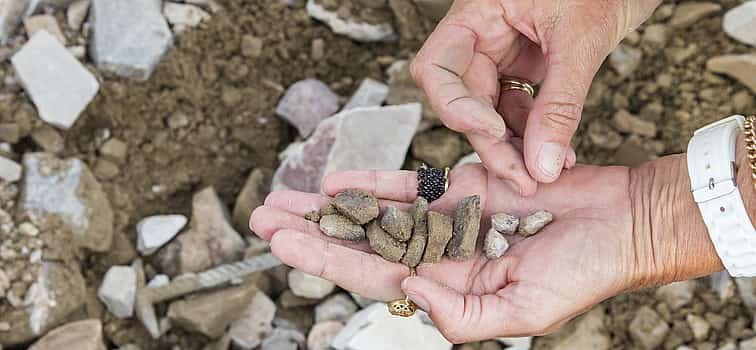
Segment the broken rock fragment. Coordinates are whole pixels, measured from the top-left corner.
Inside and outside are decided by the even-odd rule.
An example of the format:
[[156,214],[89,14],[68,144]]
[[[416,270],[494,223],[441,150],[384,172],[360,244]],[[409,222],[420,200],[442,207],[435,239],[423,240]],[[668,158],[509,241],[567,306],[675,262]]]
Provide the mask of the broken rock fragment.
[[424,253],[428,237],[428,215],[429,205],[426,199],[418,196],[412,206],[411,212],[414,222],[413,234],[407,244],[407,251],[401,261],[404,264],[410,267],[416,267],[420,262]]
[[14,34],[17,27],[20,23],[24,14],[32,1],[30,0],[0,0],[0,45],[4,45],[9,38]]
[[103,331],[101,321],[97,319],[90,319],[69,323],[59,327],[51,331],[32,345],[28,350],[61,350],[65,349],[88,350],[105,350],[107,349],[103,342]]
[[228,333],[233,344],[237,347],[244,349],[253,349],[260,345],[263,339],[273,331],[272,323],[276,312],[276,305],[267,295],[260,291],[258,291],[252,300],[238,319],[232,322]]
[[397,38],[390,21],[376,24],[358,21],[352,18],[346,18],[336,11],[331,11],[327,9],[313,0],[308,0],[306,6],[307,13],[312,17],[325,23],[336,33],[347,36],[355,40],[364,42],[393,41]]
[[137,244],[137,248],[141,254],[146,256],[152,254],[175,237],[187,222],[187,218],[182,215],[155,215],[143,219],[138,222],[136,228],[138,236]]
[[480,199],[479,195],[473,195],[465,198],[459,202],[454,214],[454,226],[453,235],[447,247],[447,255],[451,258],[457,260],[462,260],[471,257],[475,251],[477,239],[479,233],[481,216]]
[[21,177],[22,173],[22,169],[21,165],[10,159],[0,156],[0,180],[8,182],[14,182],[18,181]]
[[368,191],[357,189],[350,189],[336,195],[332,203],[339,213],[350,219],[356,224],[363,225],[378,217],[380,210],[378,201],[373,194]]
[[506,238],[500,233],[493,228],[491,228],[487,233],[484,241],[484,245],[483,249],[485,254],[488,259],[497,259],[501,257],[509,248],[509,244]]
[[521,235],[526,237],[531,236],[537,233],[544,227],[549,224],[553,220],[553,216],[550,212],[543,210],[534,213],[526,217],[520,219],[517,233]]
[[189,28],[198,26],[201,22],[210,19],[210,14],[198,7],[190,4],[182,4],[170,2],[165,2],[163,6],[163,14],[168,22],[173,26],[175,32],[179,33]]
[[502,234],[510,235],[515,233],[519,225],[520,221],[518,217],[505,213],[499,213],[491,216],[492,228],[498,232]]
[[756,46],[756,31],[752,30],[756,27],[756,2],[751,1],[747,1],[728,11],[723,18],[723,28],[725,32],[733,38],[741,42],[752,46]]
[[724,74],[738,81],[747,87],[753,92],[756,93],[756,77],[753,73],[756,69],[756,54],[743,54],[739,55],[726,55],[714,57],[708,60],[706,64],[708,70],[717,73]]
[[670,329],[666,322],[652,309],[648,306],[642,306],[637,312],[636,316],[631,322],[628,329],[630,335],[634,342],[642,348],[648,350],[654,349],[663,343]]
[[293,268],[288,274],[288,284],[294,294],[301,297],[313,299],[320,299],[331,293],[335,287],[334,283],[324,279]]
[[429,211],[427,215],[427,220],[428,240],[423,257],[422,262],[427,263],[435,263],[441,261],[447,245],[453,234],[453,222],[452,218],[440,213]]
[[307,137],[315,130],[322,121],[331,116],[339,110],[339,96],[335,93],[324,83],[319,80],[313,79],[306,79],[297,82],[291,85],[279,102],[276,108],[276,114],[280,116],[288,122],[298,129],[300,136]]
[[320,229],[325,235],[339,239],[353,241],[357,241],[365,239],[366,235],[365,229],[361,226],[354,223],[349,219],[340,215],[328,215],[320,218]]
[[386,98],[389,92],[389,87],[385,84],[369,78],[365,78],[351,98],[343,108],[344,110],[361,107],[373,107],[382,105]]
[[135,269],[130,266],[112,266],[107,272],[99,289],[97,295],[99,299],[103,302],[111,313],[118,318],[127,318],[133,315],[137,284],[137,277]]
[[168,311],[168,316],[172,324],[191,332],[197,332],[212,338],[216,338],[223,335],[227,326],[242,315],[258,291],[253,285],[248,283],[241,285],[210,292],[189,299],[176,301],[171,304]]
[[412,217],[409,213],[400,210],[393,206],[387,206],[385,209],[380,221],[380,226],[395,239],[401,242],[409,240],[414,225],[414,221]]
[[407,244],[400,242],[396,240],[384,230],[380,226],[376,221],[374,221],[367,225],[367,235],[369,242],[371,248],[385,259],[391,262],[397,262],[401,260],[407,250]]

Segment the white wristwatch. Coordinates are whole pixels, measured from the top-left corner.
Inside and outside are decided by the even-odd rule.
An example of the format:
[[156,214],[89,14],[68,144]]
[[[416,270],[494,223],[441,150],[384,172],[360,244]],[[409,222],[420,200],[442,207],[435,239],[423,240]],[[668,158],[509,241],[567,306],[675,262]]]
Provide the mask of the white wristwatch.
[[712,241],[719,256],[729,274],[735,277],[745,277],[756,276],[756,231],[749,217],[736,183],[735,166],[735,154],[736,140],[743,127],[744,116],[735,115],[706,126],[696,131],[688,146],[687,155],[687,162],[693,196],[698,205]]

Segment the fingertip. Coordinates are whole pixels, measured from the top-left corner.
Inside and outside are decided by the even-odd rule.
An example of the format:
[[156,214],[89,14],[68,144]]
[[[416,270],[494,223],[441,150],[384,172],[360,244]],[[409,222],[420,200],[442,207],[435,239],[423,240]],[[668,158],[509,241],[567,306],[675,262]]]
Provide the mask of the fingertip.
[[575,149],[569,146],[566,157],[565,166],[566,169],[570,169],[576,165],[577,159]]
[[270,241],[270,236],[266,234],[267,230],[265,230],[265,217],[264,213],[267,209],[264,205],[258,207],[254,209],[250,216],[249,222],[249,226],[250,230],[263,239],[267,241]]
[[296,264],[296,260],[302,250],[305,241],[309,239],[308,235],[298,231],[289,229],[283,229],[274,233],[270,238],[270,245],[271,253],[288,265],[293,266]]

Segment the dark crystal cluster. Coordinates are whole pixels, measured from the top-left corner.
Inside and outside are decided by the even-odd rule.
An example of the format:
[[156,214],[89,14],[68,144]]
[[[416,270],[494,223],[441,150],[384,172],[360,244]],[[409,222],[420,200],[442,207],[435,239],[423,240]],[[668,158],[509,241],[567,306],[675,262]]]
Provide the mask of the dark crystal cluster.
[[435,201],[443,195],[445,190],[445,169],[432,168],[424,166],[417,170],[418,185],[418,196],[425,198],[429,202]]

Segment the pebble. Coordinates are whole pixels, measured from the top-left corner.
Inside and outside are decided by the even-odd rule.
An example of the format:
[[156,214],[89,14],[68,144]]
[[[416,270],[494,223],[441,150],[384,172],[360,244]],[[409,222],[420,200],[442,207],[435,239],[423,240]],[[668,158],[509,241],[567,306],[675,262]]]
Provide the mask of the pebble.
[[414,219],[414,225],[413,234],[407,245],[407,251],[401,261],[405,265],[412,267],[418,266],[423,256],[428,236],[428,225],[427,216],[428,218],[429,205],[426,199],[422,197],[417,197],[414,202],[411,211],[412,216]]
[[517,230],[520,221],[518,217],[505,213],[499,213],[491,216],[491,227],[496,231],[502,234],[509,235],[514,234]]
[[463,141],[457,134],[445,128],[443,128],[419,133],[414,139],[412,145],[412,155],[416,158],[425,162],[432,167],[439,168],[449,167],[455,164],[461,156],[463,156],[467,150]]
[[342,109],[345,110],[362,107],[373,107],[382,105],[389,93],[389,87],[385,84],[369,78],[365,78],[347,103]]
[[164,274],[159,274],[155,276],[147,283],[146,287],[151,288],[156,288],[164,286],[169,284],[170,282],[170,277]]
[[497,338],[496,340],[501,343],[507,346],[506,350],[530,350],[533,341],[533,337],[516,337],[514,338]]
[[357,310],[357,306],[347,294],[343,293],[339,293],[327,299],[315,307],[315,322],[318,323],[328,321],[347,321]]
[[91,4],[91,0],[76,0],[69,5],[66,12],[67,22],[69,28],[75,31],[81,30],[82,25],[86,18]]
[[696,286],[695,281],[682,281],[668,284],[657,289],[655,295],[659,298],[667,303],[671,310],[675,311],[689,304],[693,299]]
[[666,26],[662,24],[651,24],[646,27],[643,33],[642,40],[641,38],[642,43],[651,48],[658,49],[664,48],[667,43],[669,35],[668,31]]
[[128,145],[123,141],[117,138],[110,138],[101,146],[99,150],[101,155],[109,158],[116,161],[122,161],[126,159],[128,150]]
[[330,11],[313,0],[307,0],[306,9],[309,16],[314,18],[327,24],[334,33],[347,36],[352,39],[363,42],[376,42],[380,41],[387,42],[396,40],[397,36],[390,22],[376,24],[372,24],[363,22],[358,22],[350,18],[346,18],[337,11]]
[[423,263],[436,263],[441,261],[447,245],[453,234],[453,222],[452,218],[443,214],[432,211],[427,212],[427,222],[428,240],[422,260]]
[[647,137],[654,137],[657,132],[656,124],[652,122],[644,120],[634,115],[623,109],[614,114],[613,121],[615,127],[621,132],[629,133]]
[[99,84],[93,75],[53,36],[45,31],[40,31],[29,40],[11,59],[13,66],[25,89],[36,106],[41,119],[50,124],[63,129],[68,129],[75,123],[79,116],[97,93]]
[[539,232],[542,228],[551,223],[553,219],[553,215],[549,212],[544,210],[540,210],[526,217],[521,218],[520,221],[517,232],[519,234],[526,237],[534,235]]
[[190,4],[184,4],[169,2],[165,1],[163,5],[163,14],[165,18],[173,27],[175,32],[179,33],[189,28],[198,26],[202,22],[211,18],[210,14],[198,7]]
[[736,284],[738,293],[744,304],[749,308],[753,310],[756,309],[756,278],[752,277],[738,277],[734,279]]
[[0,123],[0,142],[5,142],[13,144],[17,143],[22,136],[21,134],[21,130],[20,126],[16,123]]
[[355,293],[350,293],[350,294],[353,299],[361,308],[365,308],[377,302],[376,300],[370,299],[362,296]]
[[60,41],[61,44],[66,45],[67,41],[65,36],[62,32],[55,17],[51,15],[36,15],[28,17],[23,20],[24,26],[28,37],[31,38],[39,31],[46,31]]
[[312,41],[311,46],[311,57],[313,61],[317,61],[322,60],[325,55],[325,40],[321,38],[317,38]]
[[21,165],[14,161],[10,159],[0,156],[0,180],[8,182],[15,182],[21,179],[22,173],[22,169]]
[[733,78],[741,83],[750,89],[752,93],[756,93],[756,74],[752,73],[756,71],[756,54],[742,54],[740,55],[726,55],[714,57],[709,59],[706,64],[708,70],[717,73],[724,74]]
[[5,45],[9,39],[13,36],[17,27],[20,23],[24,14],[29,6],[31,0],[0,0],[0,45]]
[[335,321],[326,321],[322,322],[318,322],[311,328],[307,337],[307,349],[312,350],[329,350],[331,342],[342,329],[344,326],[341,322]]
[[319,223],[321,219],[321,215],[319,211],[318,210],[314,210],[309,212],[304,215],[304,219],[315,223]]
[[226,329],[233,321],[238,319],[246,310],[258,292],[252,284],[243,284],[238,286],[221,289],[183,300],[175,301],[170,304],[167,315],[173,325],[188,331],[200,333],[211,338],[217,338],[224,335]]
[[319,80],[313,79],[306,79],[297,82],[291,85],[279,102],[276,108],[275,113],[297,128],[300,135],[304,138],[308,137],[318,126],[324,120],[330,117],[339,110],[339,96],[335,93],[324,83]]
[[[399,262],[408,250],[407,244],[396,240],[384,230],[380,226],[376,221],[374,221],[367,225],[367,236],[371,249],[380,255],[385,259],[391,262]],[[410,241],[411,245],[415,236]]]
[[717,12],[721,11],[722,7],[721,5],[713,2],[695,1],[689,1],[676,6],[676,7],[673,15],[669,22],[670,25],[677,28],[685,28]]
[[245,309],[241,316],[236,320],[232,322],[228,334],[235,348],[250,350],[255,348],[261,344],[263,339],[269,335],[273,330],[272,323],[276,313],[276,305],[266,294],[258,291],[255,295],[251,302]]
[[97,319],[86,320],[68,323],[53,330],[48,333],[29,347],[29,350],[61,350],[65,349],[88,350],[105,350],[108,348],[104,345],[103,336],[103,330],[101,321]]
[[491,228],[487,233],[484,242],[484,252],[487,258],[492,260],[500,258],[509,249],[509,244],[507,240],[503,235],[493,228]]
[[305,337],[301,332],[290,329],[277,328],[273,330],[272,334],[263,341],[260,350],[296,350],[300,347],[304,348]]
[[167,23],[161,12],[160,5],[153,0],[133,0],[127,1],[93,0],[90,12],[90,22],[92,26],[92,32],[90,52],[92,59],[100,70],[110,72],[119,76],[144,80],[148,79],[159,62],[173,43],[173,36]]
[[112,266],[105,275],[102,283],[97,293],[98,298],[105,304],[110,313],[119,319],[128,318],[133,315],[137,284],[137,278],[135,270],[130,266]]
[[240,49],[243,56],[253,58],[261,56],[263,52],[263,39],[247,34],[242,36],[241,40]]
[[401,242],[409,241],[414,225],[414,221],[411,215],[393,206],[387,206],[384,210],[383,216],[381,218],[380,223],[381,227],[395,239]]
[[722,301],[726,300],[733,296],[735,292],[735,285],[733,280],[727,272],[728,271],[723,270],[712,274],[709,277],[710,286],[717,294]]
[[34,237],[38,235],[39,233],[39,229],[29,222],[24,222],[20,224],[18,228],[19,232],[25,235],[30,237]]
[[364,240],[366,237],[366,233],[362,226],[356,224],[346,217],[339,215],[328,215],[322,217],[319,222],[321,231],[328,236],[343,240],[356,241]]
[[711,325],[703,318],[699,316],[692,314],[688,314],[686,317],[686,321],[693,333],[694,338],[699,341],[705,340],[708,336],[711,328]]
[[609,57],[609,64],[617,73],[621,78],[625,78],[633,74],[638,67],[639,67],[643,57],[643,52],[639,49],[625,44],[621,44],[614,50],[613,50]]
[[298,296],[313,299],[320,299],[331,293],[335,287],[334,283],[319,277],[308,274],[296,269],[292,269],[288,274],[288,282],[292,292]]
[[296,308],[299,307],[316,305],[319,301],[318,299],[314,299],[304,298],[296,295],[289,289],[285,289],[280,295],[277,301],[277,303],[286,309]]
[[241,191],[236,199],[232,214],[232,221],[234,226],[240,233],[253,234],[249,226],[249,219],[250,215],[254,209],[264,204],[265,197],[269,194],[270,188],[272,173],[269,169],[255,168],[249,175]]
[[670,329],[666,322],[660,318],[658,314],[654,310],[647,306],[643,306],[637,311],[636,315],[630,323],[628,329],[630,336],[636,344],[647,350],[655,349],[663,343]]
[[379,216],[380,212],[378,201],[374,195],[368,191],[357,189],[349,189],[336,195],[332,202],[331,202],[338,212],[351,220],[356,224],[363,225],[375,219]]
[[143,256],[147,256],[151,255],[164,245],[173,239],[187,223],[187,218],[182,215],[157,215],[144,218],[138,222],[136,228],[138,236],[137,243],[137,249]]
[[447,254],[451,259],[458,260],[463,260],[471,257],[475,251],[477,239],[479,233],[481,216],[480,199],[479,195],[474,195],[465,198],[460,201],[455,209],[454,218],[454,226],[453,235],[447,247]]
[[747,1],[733,8],[726,13],[723,18],[723,29],[728,35],[739,42],[753,46],[756,46],[756,31],[753,29],[756,28],[756,2],[751,1]]

